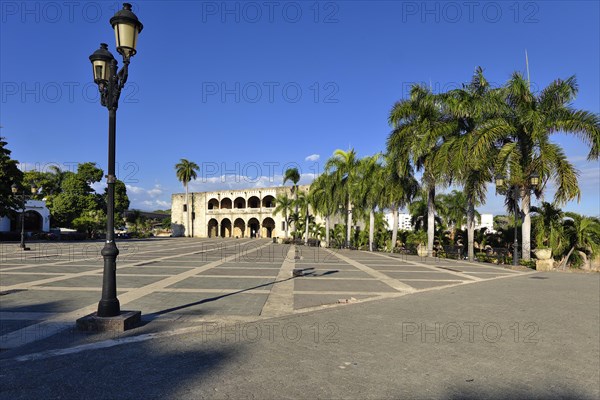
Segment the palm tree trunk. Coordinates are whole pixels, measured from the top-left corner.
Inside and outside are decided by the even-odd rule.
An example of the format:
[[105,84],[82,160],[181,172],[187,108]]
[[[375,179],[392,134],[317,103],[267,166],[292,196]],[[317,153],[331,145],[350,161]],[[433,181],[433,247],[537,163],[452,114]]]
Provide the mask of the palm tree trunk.
[[347,207],[347,240],[346,247],[350,247],[351,228],[352,218],[352,208],[351,210],[352,205],[350,200],[348,200]]
[[561,260],[560,264],[560,268],[564,270],[566,267],[568,260],[575,249],[575,246],[573,246],[569,251],[567,255]]
[[308,210],[307,213],[305,221],[305,245],[308,245],[309,227],[309,221]]
[[473,199],[469,197],[468,201],[467,216],[467,223],[468,245],[468,253],[469,261],[472,262],[474,261],[474,217],[475,211]]
[[295,240],[298,234],[297,229],[298,231],[297,222],[299,221],[299,217],[298,213],[299,209],[298,204],[298,193],[297,186],[294,186],[295,202],[295,216],[296,216],[294,220],[294,230],[295,234],[294,237]]
[[369,251],[372,252],[374,247],[374,226],[375,220],[374,209],[371,209],[369,213]]
[[330,219],[328,214],[326,217],[326,244],[327,248],[329,248],[330,238],[330,231],[329,233],[330,225]]
[[190,237],[190,221],[189,214],[190,216],[189,209],[188,188],[187,182],[185,185],[186,196],[185,194],[186,210],[186,236]]
[[531,250],[530,233],[531,235],[531,223],[530,206],[531,196],[528,191],[524,195],[522,199],[522,209],[524,214],[522,228],[522,260],[530,260],[531,256],[530,252]]
[[287,210],[284,210],[285,228],[284,233],[285,231],[285,237],[287,240],[288,236],[288,228],[289,228],[288,224],[289,220],[288,222]]
[[428,258],[433,256],[433,249],[435,230],[435,206],[434,202],[435,196],[435,185],[430,185],[428,192],[428,220],[427,233],[428,237],[427,254]]
[[398,208],[395,204],[392,211],[393,217],[392,242],[390,251],[392,254],[396,245],[398,229]]

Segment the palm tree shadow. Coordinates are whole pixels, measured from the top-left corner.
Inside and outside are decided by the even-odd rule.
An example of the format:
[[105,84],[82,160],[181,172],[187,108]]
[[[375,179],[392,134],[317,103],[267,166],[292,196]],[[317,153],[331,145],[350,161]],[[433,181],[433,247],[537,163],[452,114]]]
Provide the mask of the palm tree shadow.
[[306,268],[301,271],[306,271],[307,273],[303,275],[296,276],[251,287],[217,296],[204,299],[183,305],[178,306],[155,312],[150,314],[146,314],[144,318],[146,321],[150,321],[162,315],[191,307],[216,301],[253,290],[292,280],[301,277],[316,277],[330,275],[339,272],[339,270],[330,270],[318,274],[313,271],[313,268]]

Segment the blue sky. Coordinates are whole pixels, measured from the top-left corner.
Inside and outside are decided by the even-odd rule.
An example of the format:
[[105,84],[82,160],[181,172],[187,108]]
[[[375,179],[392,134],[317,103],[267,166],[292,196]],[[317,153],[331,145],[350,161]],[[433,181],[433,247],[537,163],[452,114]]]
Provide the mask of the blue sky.
[[[390,130],[386,117],[393,103],[405,96],[411,83],[425,82],[437,90],[451,89],[468,80],[476,66],[481,65],[490,81],[503,84],[514,70],[525,70],[525,48],[529,55],[532,85],[542,88],[555,79],[576,75],[581,89],[574,106],[598,113],[600,109],[600,9],[597,1],[498,1],[494,2],[350,1],[245,2],[145,1],[134,3],[134,10],[144,25],[118,112],[117,133],[118,177],[127,183],[133,207],[150,210],[170,208],[170,193],[183,191],[175,176],[174,165],[181,158],[191,159],[202,167],[201,176],[191,187],[198,191],[280,184],[284,168],[298,165],[303,175],[303,183],[309,183],[335,149],[354,147],[362,157],[383,150]],[[14,156],[25,169],[46,169],[50,164],[73,169],[77,162],[93,161],[105,168],[107,148],[107,111],[99,105],[88,56],[104,41],[116,56],[114,36],[108,21],[120,4],[116,2],[28,2],[0,1],[0,124]],[[591,215],[599,215],[600,164],[584,160],[588,150],[573,136],[556,135],[553,140],[561,144],[581,173],[582,202],[571,202],[564,208]],[[503,213],[503,199],[494,196],[493,185],[481,212]]]

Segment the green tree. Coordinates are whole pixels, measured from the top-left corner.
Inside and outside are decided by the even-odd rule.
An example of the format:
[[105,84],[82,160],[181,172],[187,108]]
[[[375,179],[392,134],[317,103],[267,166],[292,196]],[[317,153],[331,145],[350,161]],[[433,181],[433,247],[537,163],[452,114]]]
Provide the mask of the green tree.
[[74,219],[72,223],[73,227],[82,232],[86,233],[88,238],[94,238],[98,232],[104,228],[106,224],[106,216],[104,212],[100,210],[93,210],[89,211],[85,211],[78,217]]
[[358,179],[358,166],[359,160],[354,149],[345,151],[339,149],[334,152],[332,157],[325,163],[325,174],[331,174],[333,181],[335,203],[345,205],[347,215],[346,236],[346,243],[349,244],[351,239],[351,235],[353,207],[353,200],[356,194],[356,187]]
[[94,163],[79,164],[77,173],[67,173],[63,179],[61,185],[61,190],[59,194],[52,197],[52,201],[47,205],[57,226],[72,227],[75,219],[83,215],[87,212],[103,210],[104,206],[103,197],[95,192],[90,185],[99,181],[103,175],[103,171],[96,167]]
[[365,208],[369,215],[369,232],[368,237],[369,251],[373,251],[375,228],[375,211],[384,201],[383,195],[385,186],[384,175],[384,169],[380,163],[381,157],[380,153],[375,155],[361,159],[358,165],[358,174],[359,178],[357,181],[356,190],[357,190],[355,207]]
[[393,221],[392,232],[392,240],[389,252],[393,252],[397,242],[398,237],[399,213],[399,209],[404,207],[412,201],[419,191],[419,184],[412,174],[412,169],[408,166],[398,166],[389,155],[385,155],[384,178],[385,183],[382,195],[382,201],[383,207],[390,208],[392,212]]
[[[128,197],[127,192],[126,185],[121,180],[115,180],[115,203],[114,208],[116,216],[121,216],[126,211],[127,211],[130,205],[130,201]],[[108,190],[106,187],[104,194],[104,200],[106,203],[107,199]]]
[[[298,183],[301,177],[299,172],[297,168],[290,168],[285,171],[283,178],[283,182],[284,186],[287,181],[292,182],[292,194],[294,195],[295,207],[295,215],[293,218],[296,224],[299,216],[298,215],[299,210],[298,209]],[[297,231],[297,227],[295,225],[293,230]]]
[[393,129],[387,141],[387,152],[397,166],[410,166],[422,172],[423,189],[427,191],[427,221],[428,237],[427,250],[428,256],[432,256],[435,232],[435,203],[436,185],[446,183],[446,178],[436,170],[438,151],[444,140],[456,133],[456,127],[452,120],[446,113],[442,104],[441,97],[434,94],[428,89],[419,85],[413,85],[409,98],[398,102],[393,107],[389,116],[389,122]]
[[[501,143],[495,172],[510,175],[509,184],[516,186],[523,195],[521,201],[523,215],[522,234],[522,243],[523,259],[530,260],[531,216],[530,212],[531,194],[532,189],[537,197],[541,196],[548,182],[552,181],[557,189],[553,200],[557,205],[581,196],[578,181],[578,172],[569,160],[560,145],[550,140],[551,135],[557,133],[571,134],[577,136],[589,147],[588,160],[598,160],[600,148],[600,116],[588,111],[576,109],[572,105],[578,91],[578,87],[574,76],[565,80],[557,79],[539,93],[532,92],[528,81],[519,73],[515,72],[505,86],[506,100],[507,107],[503,117],[488,124],[486,131],[488,142]],[[540,177],[540,185],[533,187],[529,179],[536,172]]]
[[314,211],[325,217],[325,238],[326,246],[329,247],[330,243],[330,217],[338,211],[338,204],[336,203],[335,192],[336,190],[334,177],[329,174],[325,173],[318,176],[311,185],[310,190],[312,202],[311,205]]
[[569,249],[566,255],[565,254],[560,263],[561,268],[565,268],[569,261],[573,257],[573,253],[576,249],[593,258],[600,252],[600,218],[583,216],[570,212],[564,214],[567,219],[564,223],[564,229],[565,235],[569,243]]
[[292,212],[294,205],[294,200],[291,199],[285,194],[277,196],[275,202],[276,206],[273,211],[273,215],[283,214],[285,223],[285,238],[288,238],[289,224],[291,220],[290,216]]
[[533,214],[532,219],[532,225],[535,241],[536,248],[549,248],[553,250],[554,254],[560,253],[561,250],[565,245],[563,225],[564,212],[554,204],[543,202],[540,207],[532,207],[531,210]]
[[[497,149],[490,137],[487,127],[489,122],[500,117],[503,106],[503,91],[499,89],[493,89],[485,77],[482,68],[478,67],[475,71],[470,83],[460,88],[441,95],[442,103],[454,126],[455,134],[448,138],[440,148],[437,159],[438,164],[437,169],[444,175],[449,183],[457,183],[463,186],[464,197],[459,200],[465,204],[465,222],[467,232],[468,252],[469,260],[474,262],[474,239],[475,221],[477,214],[475,207],[485,203],[487,188],[487,184],[492,180]],[[463,221],[452,221],[460,227],[463,225]],[[461,209],[460,205],[455,204],[453,210]]]
[[14,210],[22,207],[22,203],[14,196],[13,197],[11,186],[14,184],[21,185],[23,178],[23,173],[18,168],[18,161],[11,158],[11,152],[7,147],[7,143],[4,137],[0,137],[0,217],[8,215]]
[[[189,194],[189,189],[188,185],[191,180],[197,179],[197,173],[199,170],[199,166],[195,163],[186,159],[181,159],[180,162],[175,165],[177,179],[183,184],[185,190],[186,216],[187,223],[186,227],[191,227],[190,219]],[[185,233],[188,237],[192,235],[191,230]]]

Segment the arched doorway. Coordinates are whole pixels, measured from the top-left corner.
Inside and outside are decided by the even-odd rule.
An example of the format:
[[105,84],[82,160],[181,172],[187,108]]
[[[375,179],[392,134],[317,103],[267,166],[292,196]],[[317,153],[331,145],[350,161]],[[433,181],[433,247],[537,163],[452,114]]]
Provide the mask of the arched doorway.
[[246,200],[242,197],[237,197],[234,201],[234,208],[239,209],[247,208],[246,207]]
[[275,199],[273,196],[269,195],[266,196],[262,198],[262,207],[267,208],[274,208],[275,206]]
[[[28,232],[37,232],[43,230],[43,218],[39,212],[35,211],[29,210],[24,212],[24,230]],[[16,221],[17,231],[21,231],[21,214],[18,214]]]
[[217,220],[213,218],[214,219],[210,219],[208,223],[208,237],[210,238],[217,237],[218,235],[218,231],[217,233],[218,227],[218,222]]
[[221,200],[220,208],[223,209],[232,209],[232,203],[231,199],[226,197]]
[[217,199],[213,198],[209,200],[208,204],[208,208],[209,210],[218,209],[219,207],[219,202]]
[[234,222],[233,235],[234,237],[239,238],[243,238],[245,235],[245,230],[246,226],[245,221],[241,218],[237,218]]
[[221,220],[221,237],[231,237],[232,230],[232,226],[231,222],[228,218],[224,218],[226,219]]
[[262,229],[261,236],[262,237],[270,238],[274,236],[275,227],[275,223],[273,219],[271,218],[265,218],[263,221],[262,225]]
[[260,200],[257,196],[253,196],[248,199],[248,208],[260,208]]
[[248,222],[249,236],[253,238],[257,237],[258,233],[259,233],[260,225],[259,221],[255,218],[251,218]]

